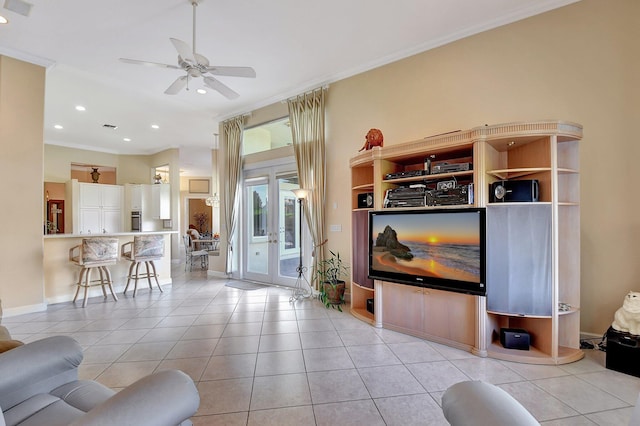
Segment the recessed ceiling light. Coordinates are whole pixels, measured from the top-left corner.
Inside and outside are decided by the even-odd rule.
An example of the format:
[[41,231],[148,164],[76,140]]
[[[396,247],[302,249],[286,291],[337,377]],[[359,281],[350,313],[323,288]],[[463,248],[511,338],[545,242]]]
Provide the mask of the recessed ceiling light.
[[0,16],[0,24],[6,24],[8,23],[8,19],[1,15]]
[[195,91],[199,94],[205,94],[208,92],[204,89],[200,88]]
[[155,124],[153,124],[152,123],[151,128],[155,129],[159,129],[159,125]]
[[85,107],[81,105],[78,105],[74,108],[78,111],[85,111],[86,109]]
[[53,126],[55,127],[54,128],[59,130],[64,128],[62,127],[64,126],[57,124]]
[[122,139],[126,142],[130,142],[132,140],[129,138],[124,138]]

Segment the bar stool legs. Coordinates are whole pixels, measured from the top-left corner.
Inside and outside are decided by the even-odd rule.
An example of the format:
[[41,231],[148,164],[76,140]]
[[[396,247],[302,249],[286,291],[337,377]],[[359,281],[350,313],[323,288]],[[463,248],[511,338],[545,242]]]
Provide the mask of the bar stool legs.
[[[84,288],[83,301],[82,308],[86,307],[88,296],[88,291],[89,287],[100,285],[105,299],[108,297],[106,291],[105,286],[108,286],[114,301],[118,301],[118,299],[113,288],[112,276],[109,270],[106,266],[83,266],[80,273],[75,294],[72,302],[75,303],[79,294],[80,288]],[[100,278],[92,281],[91,278],[91,269],[97,268],[99,272]]]
[[[146,278],[148,282],[149,288],[151,290],[153,290],[151,278],[155,278],[156,285],[160,292],[163,292],[158,280],[158,277],[155,265],[153,260],[148,260],[144,261],[132,261],[130,266],[128,275],[127,279],[127,283],[123,292],[125,294],[129,287],[129,285],[132,279],[134,280],[133,297],[135,297],[137,289],[138,280]],[[139,268],[143,262],[145,267],[146,272],[140,273]],[[135,274],[134,271],[134,266],[135,268]]]

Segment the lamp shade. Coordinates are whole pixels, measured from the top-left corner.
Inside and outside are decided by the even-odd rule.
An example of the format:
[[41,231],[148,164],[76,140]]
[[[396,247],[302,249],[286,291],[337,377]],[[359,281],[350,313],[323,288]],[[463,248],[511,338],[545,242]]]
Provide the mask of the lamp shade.
[[307,196],[309,191],[305,189],[299,188],[297,189],[293,189],[292,191],[296,197],[296,198],[301,199],[305,199]]

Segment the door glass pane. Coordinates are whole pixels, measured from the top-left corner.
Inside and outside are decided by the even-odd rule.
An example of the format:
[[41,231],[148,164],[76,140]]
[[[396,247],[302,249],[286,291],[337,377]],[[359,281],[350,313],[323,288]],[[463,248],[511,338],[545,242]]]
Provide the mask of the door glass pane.
[[279,230],[278,259],[278,272],[280,276],[289,277],[293,278],[297,277],[297,268],[299,263],[300,249],[301,244],[299,235],[300,217],[300,213],[299,204],[292,190],[299,188],[298,179],[296,175],[278,178],[279,206],[279,210],[278,226]]
[[269,263],[269,244],[271,240],[268,228],[268,183],[246,184],[247,216],[248,231],[247,264],[247,272],[267,274]]

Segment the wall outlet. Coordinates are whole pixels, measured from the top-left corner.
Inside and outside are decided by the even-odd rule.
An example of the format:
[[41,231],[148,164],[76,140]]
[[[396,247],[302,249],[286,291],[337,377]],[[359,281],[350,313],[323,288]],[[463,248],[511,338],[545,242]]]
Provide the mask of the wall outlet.
[[338,225],[330,225],[330,231],[333,232],[340,232],[342,231],[342,227],[339,223]]

